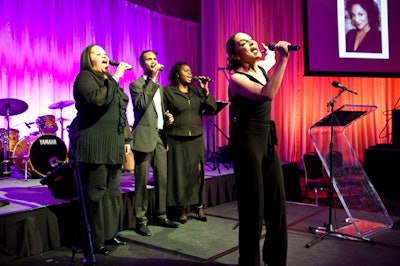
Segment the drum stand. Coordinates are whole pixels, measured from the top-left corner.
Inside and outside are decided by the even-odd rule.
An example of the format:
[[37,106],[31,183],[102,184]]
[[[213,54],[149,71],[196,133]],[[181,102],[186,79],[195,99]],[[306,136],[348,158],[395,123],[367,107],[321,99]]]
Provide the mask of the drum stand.
[[62,117],[62,112],[63,108],[67,107],[75,103],[76,102],[72,100],[70,101],[63,101],[57,102],[49,106],[49,109],[60,109],[60,117],[58,120],[60,121],[61,127],[61,139],[64,140],[64,129],[65,131],[64,125],[64,121],[70,120]]
[[1,140],[3,147],[3,159],[0,163],[2,166],[4,171],[2,171],[2,175],[5,176],[9,176],[10,174],[10,170],[8,156],[8,148],[9,144],[8,136],[4,136],[6,135],[2,136]]
[[4,158],[2,162],[4,171],[3,170],[3,175],[5,176],[9,176],[11,173],[10,160],[10,156],[9,152],[10,148],[10,123],[9,119],[10,116],[9,109],[7,109],[6,117],[7,125],[6,133],[3,137],[3,145],[4,149],[3,158]]
[[24,181],[27,181],[28,177],[28,162],[27,158],[24,158],[23,162],[24,164]]
[[65,128],[64,127],[64,121],[66,121],[69,119],[63,118],[62,113],[62,108],[60,108],[60,118],[58,120],[60,121],[61,129],[61,138],[64,142],[64,132]]

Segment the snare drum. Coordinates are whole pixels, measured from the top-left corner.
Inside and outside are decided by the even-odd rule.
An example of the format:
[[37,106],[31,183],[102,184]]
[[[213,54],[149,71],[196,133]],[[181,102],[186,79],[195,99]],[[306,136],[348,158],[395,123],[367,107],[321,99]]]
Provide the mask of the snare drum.
[[58,127],[55,121],[55,116],[51,115],[43,115],[45,116],[40,116],[36,119],[36,123],[40,133],[45,134],[54,134],[57,132],[58,128]]
[[27,171],[33,174],[42,176],[46,175],[56,168],[59,162],[63,162],[67,160],[67,149],[65,143],[61,139],[54,135],[48,134],[42,134],[44,135],[30,136],[26,136],[17,143],[12,156],[14,163],[22,169],[25,169],[25,162],[27,165]]
[[7,129],[1,128],[0,131],[0,136],[1,144],[0,142],[1,147],[0,149],[3,150],[4,150],[7,145],[7,139],[9,139],[8,151],[13,151],[17,142],[18,142],[19,136],[19,131],[14,129],[10,129],[10,136],[8,136],[7,131]]

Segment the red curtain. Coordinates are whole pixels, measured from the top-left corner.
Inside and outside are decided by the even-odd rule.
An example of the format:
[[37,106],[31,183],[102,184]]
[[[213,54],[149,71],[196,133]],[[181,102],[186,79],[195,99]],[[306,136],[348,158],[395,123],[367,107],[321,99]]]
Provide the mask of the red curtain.
[[[391,143],[391,109],[400,108],[398,100],[400,96],[400,78],[340,77],[304,76],[304,54],[302,50],[298,52],[291,52],[290,61],[280,90],[273,102],[273,110],[272,115],[277,124],[277,131],[279,142],[278,150],[283,161],[294,161],[299,162],[303,153],[315,150],[308,133],[309,127],[328,114],[327,103],[338,94],[338,89],[331,86],[332,81],[335,80],[358,92],[358,96],[348,93],[342,93],[335,103],[335,109],[345,104],[376,105],[377,109],[348,127],[346,133],[362,163],[364,159],[364,150],[370,146],[383,143]],[[202,53],[216,58],[216,64],[203,62],[202,66],[206,74],[213,71],[217,79],[214,89],[214,93],[218,99],[226,101],[228,83],[226,78],[218,68],[226,66],[225,42],[235,31],[242,31],[248,33],[257,41],[267,43],[285,40],[297,45],[303,46],[304,42],[303,32],[302,0],[294,0],[203,0],[202,7],[202,29],[208,29],[203,31],[202,38]],[[223,110],[223,114],[217,117],[218,126],[225,132],[229,132],[228,110]],[[221,134],[217,134],[218,146],[226,145],[226,140]]]

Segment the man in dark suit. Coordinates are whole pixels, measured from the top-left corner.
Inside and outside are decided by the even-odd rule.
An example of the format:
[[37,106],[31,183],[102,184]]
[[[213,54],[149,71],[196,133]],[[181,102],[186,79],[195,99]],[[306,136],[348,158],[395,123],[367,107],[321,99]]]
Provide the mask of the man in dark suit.
[[134,122],[132,131],[133,139],[132,149],[134,154],[135,168],[135,196],[134,213],[136,221],[136,229],[137,233],[145,236],[153,235],[147,225],[148,221],[146,214],[149,202],[148,195],[146,188],[149,175],[149,169],[151,164],[153,171],[153,176],[156,186],[156,219],[155,223],[162,226],[172,228],[177,228],[178,224],[170,221],[167,217],[166,213],[167,173],[167,148],[165,134],[163,129],[165,125],[173,122],[173,117],[169,112],[165,112],[163,101],[163,87],[157,82],[158,76],[164,66],[158,63],[156,53],[150,50],[142,51],[142,53],[139,58],[140,66],[144,69],[144,74],[139,78],[130,84],[130,92],[132,100],[134,113]]

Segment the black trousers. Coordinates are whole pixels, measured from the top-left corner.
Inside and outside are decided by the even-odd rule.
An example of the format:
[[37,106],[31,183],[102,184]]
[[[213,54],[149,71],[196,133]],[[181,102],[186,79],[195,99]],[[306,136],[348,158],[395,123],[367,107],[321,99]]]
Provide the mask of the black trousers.
[[167,185],[167,155],[164,143],[161,137],[159,137],[154,151],[149,153],[134,151],[135,167],[135,194],[134,213],[136,221],[136,225],[141,224],[147,224],[148,220],[146,215],[149,203],[149,195],[146,191],[149,175],[149,169],[151,165],[153,169],[153,177],[155,181],[156,199],[156,214],[158,218],[167,218],[166,213]]
[[286,265],[287,247],[287,232],[286,209],[283,175],[282,166],[274,145],[276,139],[274,125],[268,124],[256,124],[243,127],[235,126],[231,143],[232,147],[234,172],[237,184],[239,220],[239,265],[244,266],[260,266],[260,238],[262,230],[263,222],[265,222],[266,234],[263,246],[263,260],[268,266],[277,265]]
[[80,162],[79,166],[86,206],[87,214],[91,228],[92,241],[94,246],[97,247],[104,245],[105,240],[109,240],[116,236],[118,232],[122,229],[123,215],[123,207],[121,189],[120,183],[122,171],[122,165],[101,165],[84,163]]

